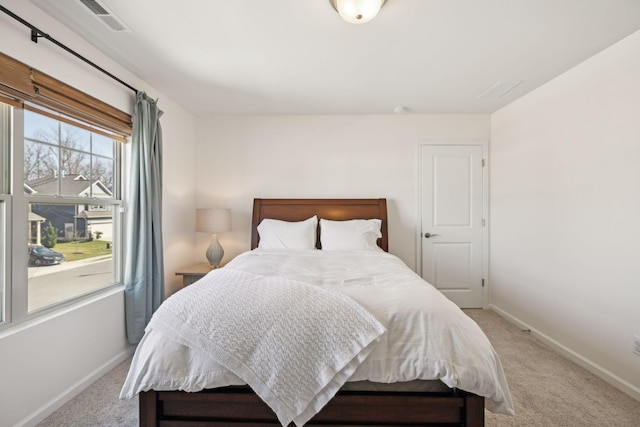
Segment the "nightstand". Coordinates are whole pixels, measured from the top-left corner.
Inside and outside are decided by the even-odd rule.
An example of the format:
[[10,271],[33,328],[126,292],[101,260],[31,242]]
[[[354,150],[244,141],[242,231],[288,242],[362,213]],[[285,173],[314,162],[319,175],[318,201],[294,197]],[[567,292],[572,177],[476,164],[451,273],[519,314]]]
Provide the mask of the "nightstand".
[[195,282],[203,277],[212,270],[208,262],[202,262],[188,267],[186,267],[178,270],[175,274],[183,277],[183,288]]

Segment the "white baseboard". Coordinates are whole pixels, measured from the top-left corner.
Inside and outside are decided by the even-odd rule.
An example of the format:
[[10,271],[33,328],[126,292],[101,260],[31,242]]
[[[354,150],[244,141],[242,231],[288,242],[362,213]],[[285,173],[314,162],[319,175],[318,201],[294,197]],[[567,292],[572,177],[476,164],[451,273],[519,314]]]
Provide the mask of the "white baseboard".
[[531,331],[532,335],[567,358],[605,381],[635,399],[640,401],[640,388],[637,387],[606,369],[558,342],[545,334],[527,324],[511,314],[499,308],[494,305],[490,304],[489,309],[495,312],[499,315],[520,328]]
[[33,427],[35,426],[72,399],[96,381],[109,372],[133,354],[135,347],[132,346],[114,357],[83,378],[43,405],[27,417],[17,423],[14,427]]

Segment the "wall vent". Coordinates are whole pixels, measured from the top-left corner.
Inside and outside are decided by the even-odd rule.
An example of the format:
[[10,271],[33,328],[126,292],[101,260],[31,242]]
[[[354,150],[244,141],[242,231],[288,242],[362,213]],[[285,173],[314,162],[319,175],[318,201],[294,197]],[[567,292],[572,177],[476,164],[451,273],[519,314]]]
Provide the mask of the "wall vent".
[[77,0],[82,4],[107,27],[113,31],[120,32],[131,32],[131,30],[123,21],[110,11],[102,4],[96,0]]

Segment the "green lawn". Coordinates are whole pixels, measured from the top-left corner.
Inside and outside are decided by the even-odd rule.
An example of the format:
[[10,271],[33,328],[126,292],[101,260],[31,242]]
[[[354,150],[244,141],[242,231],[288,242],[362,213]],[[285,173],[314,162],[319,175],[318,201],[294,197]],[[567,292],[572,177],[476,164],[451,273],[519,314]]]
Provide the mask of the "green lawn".
[[[74,261],[97,256],[112,254],[111,242],[100,240],[94,240],[92,241],[71,242],[57,243],[52,250],[59,252],[65,255],[65,261]],[[109,244],[109,248],[107,248],[107,244]]]

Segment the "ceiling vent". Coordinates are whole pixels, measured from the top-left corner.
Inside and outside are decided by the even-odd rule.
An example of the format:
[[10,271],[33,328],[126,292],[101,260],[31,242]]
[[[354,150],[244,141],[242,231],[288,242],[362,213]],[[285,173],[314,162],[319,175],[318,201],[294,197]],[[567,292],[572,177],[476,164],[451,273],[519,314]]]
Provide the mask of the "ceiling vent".
[[517,86],[522,83],[522,80],[518,81],[498,81],[489,88],[479,95],[479,98],[498,98],[503,96]]
[[79,0],[80,3],[84,5],[87,9],[112,31],[121,32],[131,32],[131,30],[123,21],[110,11],[102,4],[96,0]]

